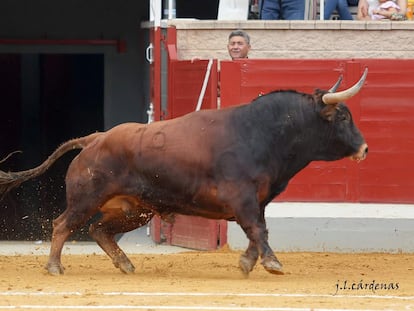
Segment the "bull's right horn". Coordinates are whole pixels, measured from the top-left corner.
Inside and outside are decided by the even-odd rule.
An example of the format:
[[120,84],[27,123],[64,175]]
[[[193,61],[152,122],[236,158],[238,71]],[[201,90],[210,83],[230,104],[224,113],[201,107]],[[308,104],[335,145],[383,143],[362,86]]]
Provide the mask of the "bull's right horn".
[[345,101],[352,97],[358,93],[362,87],[365,81],[368,72],[368,68],[365,68],[364,72],[362,76],[358,82],[351,87],[346,90],[339,92],[327,93],[322,96],[322,101],[326,104],[334,104]]

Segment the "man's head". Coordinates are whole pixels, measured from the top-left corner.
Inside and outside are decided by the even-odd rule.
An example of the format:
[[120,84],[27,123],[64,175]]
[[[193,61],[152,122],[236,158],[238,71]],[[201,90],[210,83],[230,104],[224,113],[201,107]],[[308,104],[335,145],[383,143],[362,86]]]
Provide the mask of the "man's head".
[[244,31],[242,30],[236,30],[232,32],[231,32],[229,36],[228,43],[227,48],[228,46],[228,51],[230,56],[233,60],[238,59],[244,58],[248,58],[248,54],[250,50],[250,38],[248,34]]

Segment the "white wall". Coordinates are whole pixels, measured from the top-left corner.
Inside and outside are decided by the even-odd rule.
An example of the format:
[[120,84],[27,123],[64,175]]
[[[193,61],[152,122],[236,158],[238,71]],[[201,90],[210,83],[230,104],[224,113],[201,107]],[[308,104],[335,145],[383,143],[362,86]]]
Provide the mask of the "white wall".
[[[265,215],[269,234],[268,241],[273,250],[277,252],[283,251],[287,252],[294,251],[339,252],[397,252],[414,253],[414,212],[413,205],[407,204],[362,204],[340,203],[298,203],[274,202],[267,206]],[[234,222],[228,222],[228,243],[231,249],[246,249],[248,245],[248,240],[238,224]]]

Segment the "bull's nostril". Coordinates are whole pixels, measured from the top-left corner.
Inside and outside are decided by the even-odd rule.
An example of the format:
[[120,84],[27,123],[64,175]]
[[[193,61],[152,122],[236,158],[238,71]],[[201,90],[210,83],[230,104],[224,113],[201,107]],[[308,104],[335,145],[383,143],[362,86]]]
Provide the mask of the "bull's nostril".
[[369,153],[368,152],[368,147],[366,147],[365,150],[365,154]]

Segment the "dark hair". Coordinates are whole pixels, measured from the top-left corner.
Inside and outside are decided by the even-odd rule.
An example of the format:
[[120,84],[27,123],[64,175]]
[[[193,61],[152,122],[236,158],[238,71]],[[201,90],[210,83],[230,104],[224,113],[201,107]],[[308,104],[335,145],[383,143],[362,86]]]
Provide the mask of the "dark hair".
[[245,31],[241,30],[235,30],[231,32],[228,39],[230,40],[232,37],[236,36],[240,36],[244,38],[247,44],[250,44],[250,38],[249,36]]

